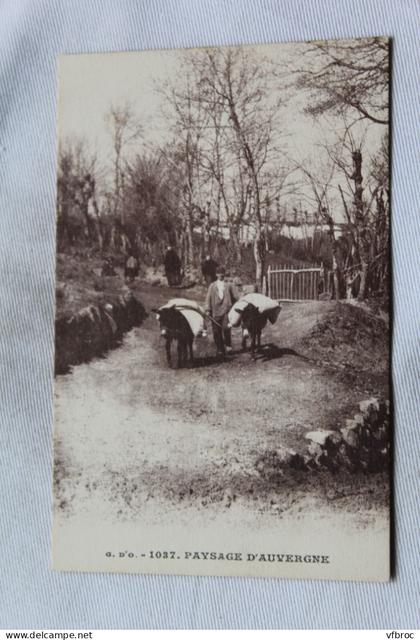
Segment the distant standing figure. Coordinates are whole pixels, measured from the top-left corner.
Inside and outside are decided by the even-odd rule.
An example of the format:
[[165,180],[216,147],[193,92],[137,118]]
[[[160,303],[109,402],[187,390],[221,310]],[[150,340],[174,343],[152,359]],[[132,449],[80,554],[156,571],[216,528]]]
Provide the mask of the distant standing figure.
[[105,258],[102,263],[101,274],[102,277],[107,276],[115,276],[116,274],[113,264],[113,262],[112,258]]
[[132,255],[130,255],[127,260],[125,266],[124,275],[125,279],[131,282],[138,276],[139,272],[139,262],[137,258]]
[[168,286],[171,287],[180,283],[180,278],[181,262],[178,256],[172,247],[173,246],[168,246],[164,258],[164,263],[165,273],[168,282]]
[[201,265],[202,272],[206,285],[209,285],[216,280],[216,275],[217,263],[212,259],[210,255],[206,255],[205,259]]
[[225,282],[225,269],[219,266],[216,271],[217,280],[210,284],[207,294],[205,304],[205,310],[213,320],[212,325],[214,341],[215,342],[218,356],[224,356],[226,352],[232,352],[231,339],[231,332],[228,318],[228,314],[232,306],[237,300],[236,293],[232,284]]

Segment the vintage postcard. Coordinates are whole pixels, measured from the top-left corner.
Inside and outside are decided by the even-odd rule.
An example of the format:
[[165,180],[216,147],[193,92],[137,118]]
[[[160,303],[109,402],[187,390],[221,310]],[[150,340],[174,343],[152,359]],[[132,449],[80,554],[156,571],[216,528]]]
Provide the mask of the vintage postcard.
[[390,576],[389,519],[390,470],[389,251],[389,39],[371,38],[272,45],[61,56],[59,62],[57,210],[57,280],[55,382],[53,569],[60,570],[386,581]]

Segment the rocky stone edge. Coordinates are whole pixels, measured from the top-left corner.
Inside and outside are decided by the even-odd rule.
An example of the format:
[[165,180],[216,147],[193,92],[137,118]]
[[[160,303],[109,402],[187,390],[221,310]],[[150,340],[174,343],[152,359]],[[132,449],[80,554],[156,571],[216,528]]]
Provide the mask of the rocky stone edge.
[[302,456],[291,449],[281,447],[276,450],[263,453],[256,461],[255,468],[262,477],[272,479],[277,475],[282,476],[285,469],[292,469],[298,471],[327,471],[336,472],[343,469],[352,472],[360,471],[372,473],[384,471],[389,467],[390,459],[390,401],[380,401],[374,397],[359,403],[360,412],[355,415],[353,419],[346,420],[346,425],[338,431],[318,430],[309,432],[304,436],[309,442],[306,451]]
[[144,305],[130,292],[98,305],[90,305],[70,316],[63,316],[56,319],[55,328],[55,375],[67,373],[71,366],[87,362],[93,358],[102,355],[118,344],[123,334],[135,326],[140,326],[147,316]]

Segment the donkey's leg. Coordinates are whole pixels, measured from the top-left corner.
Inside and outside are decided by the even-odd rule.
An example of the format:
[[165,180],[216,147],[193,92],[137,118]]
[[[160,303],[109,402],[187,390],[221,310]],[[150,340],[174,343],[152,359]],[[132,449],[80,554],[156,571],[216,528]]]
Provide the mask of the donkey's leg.
[[168,365],[171,366],[171,345],[172,339],[167,334],[166,339],[166,343],[165,343],[167,359]]
[[247,339],[248,335],[247,332],[246,334],[244,329],[242,329],[242,340],[241,347],[242,345],[242,350],[246,351],[247,347]]
[[252,329],[251,334],[251,355],[253,359],[255,359],[255,355],[256,337],[256,333],[255,329]]
[[177,364],[179,369],[183,366],[185,357],[185,344],[183,340],[182,339],[178,339],[177,346]]

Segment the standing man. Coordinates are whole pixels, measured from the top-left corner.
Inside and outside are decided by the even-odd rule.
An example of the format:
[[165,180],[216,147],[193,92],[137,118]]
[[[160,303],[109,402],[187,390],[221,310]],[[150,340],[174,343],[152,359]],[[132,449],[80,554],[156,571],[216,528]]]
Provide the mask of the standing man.
[[168,282],[168,286],[171,287],[180,283],[180,276],[181,262],[178,256],[172,247],[173,246],[168,246],[164,258],[164,263],[165,273]]
[[110,257],[108,257],[104,259],[102,263],[101,274],[102,277],[107,276],[115,276],[116,274],[113,263],[113,259]]
[[216,271],[216,281],[210,284],[207,294],[205,304],[205,310],[212,319],[213,336],[216,346],[218,356],[223,357],[226,353],[232,352],[231,339],[231,332],[228,320],[228,314],[232,306],[237,300],[233,285],[225,282],[225,269],[219,266]]
[[206,285],[209,285],[216,280],[217,263],[212,259],[210,255],[206,255],[205,260],[201,263],[202,274],[204,278]]

